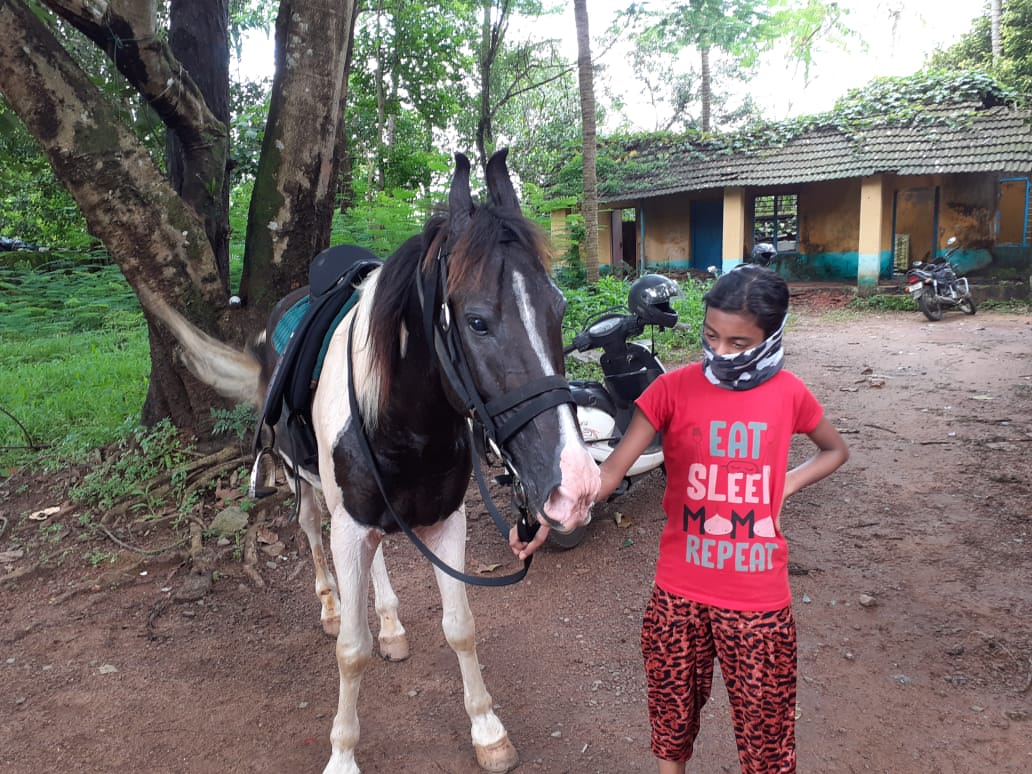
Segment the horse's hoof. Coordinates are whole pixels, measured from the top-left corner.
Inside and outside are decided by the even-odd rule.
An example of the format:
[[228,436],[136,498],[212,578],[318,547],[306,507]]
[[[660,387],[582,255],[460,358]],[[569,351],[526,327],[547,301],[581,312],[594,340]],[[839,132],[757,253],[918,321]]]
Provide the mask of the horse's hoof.
[[336,639],[339,633],[340,627],[340,621],[339,616],[335,618],[325,619],[321,621],[323,630],[326,635],[331,638]]
[[475,750],[478,763],[482,769],[493,774],[502,774],[509,771],[517,765],[519,759],[517,751],[506,735],[496,742],[488,746],[476,745]]
[[379,637],[379,649],[381,657],[388,662],[394,662],[406,660],[410,654],[409,647],[406,636],[400,635],[401,636]]

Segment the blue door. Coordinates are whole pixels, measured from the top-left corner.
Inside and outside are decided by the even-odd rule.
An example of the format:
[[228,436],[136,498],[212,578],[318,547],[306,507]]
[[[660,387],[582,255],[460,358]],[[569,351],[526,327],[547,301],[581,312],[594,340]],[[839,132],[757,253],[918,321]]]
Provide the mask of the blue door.
[[690,232],[691,268],[706,272],[710,266],[722,267],[722,225],[723,201],[717,200],[691,201],[689,214],[690,220]]

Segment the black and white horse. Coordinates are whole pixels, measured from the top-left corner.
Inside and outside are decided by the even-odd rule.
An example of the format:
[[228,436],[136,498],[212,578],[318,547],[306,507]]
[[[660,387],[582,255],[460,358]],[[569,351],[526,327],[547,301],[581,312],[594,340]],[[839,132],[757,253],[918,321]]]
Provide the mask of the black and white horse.
[[[561,331],[565,300],[549,277],[543,236],[522,213],[501,151],[490,159],[486,172],[488,201],[476,206],[470,192],[468,159],[457,153],[447,215],[435,218],[362,282],[359,300],[331,337],[310,410],[318,448],[318,475],[302,470],[299,485],[300,523],[311,545],[323,628],[335,637],[340,679],[338,707],[331,733],[332,752],[325,773],[353,774],[359,771],[353,754],[360,734],[356,709],[361,675],[372,654],[372,639],[366,612],[369,579],[373,580],[381,656],[391,660],[408,657],[408,645],[382,555],[381,539],[405,522],[441,560],[460,572],[464,565],[466,522],[463,500],[471,474],[470,402],[496,407],[495,422],[509,427],[497,436],[502,451],[521,483],[532,513],[562,532],[585,524],[599,486],[598,470],[583,444],[571,405],[561,400],[525,411],[534,394],[555,386],[564,372]],[[474,645],[474,624],[464,584],[435,567],[442,602],[444,635],[458,657],[475,752],[481,768],[500,773],[514,767],[518,758],[484,684]],[[261,339],[254,356],[238,352],[204,335],[154,297],[142,301],[168,324],[183,346],[185,363],[197,376],[225,394],[261,403],[277,357],[270,343]],[[331,517],[331,545],[336,578],[330,573],[322,543],[316,488],[321,489]],[[466,377],[456,380],[454,358],[466,362]],[[363,453],[363,433],[376,465]],[[462,380],[475,395],[462,395]]]

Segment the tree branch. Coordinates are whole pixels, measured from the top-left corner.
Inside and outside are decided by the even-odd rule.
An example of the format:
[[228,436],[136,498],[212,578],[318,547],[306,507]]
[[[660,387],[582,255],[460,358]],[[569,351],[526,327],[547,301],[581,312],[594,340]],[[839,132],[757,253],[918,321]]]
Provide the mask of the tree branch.
[[[86,216],[92,234],[101,239],[134,289],[147,286],[157,280],[162,284],[153,290],[174,303],[183,299],[198,300],[217,308],[225,299],[203,223],[194,210],[178,196],[139,140],[127,129],[113,105],[101,93],[44,24],[21,0],[6,0],[0,6],[0,91],[43,147],[59,180],[65,185]],[[130,37],[124,29],[119,39]],[[185,107],[189,101],[175,103]]]
[[167,43],[156,35],[156,18],[153,3],[117,2],[104,3],[87,0],[42,0],[58,15],[93,41],[109,58],[131,85],[151,106],[169,128],[175,130],[187,149],[210,149],[214,138],[225,139],[228,129],[211,112],[200,90],[182,64],[175,59]]

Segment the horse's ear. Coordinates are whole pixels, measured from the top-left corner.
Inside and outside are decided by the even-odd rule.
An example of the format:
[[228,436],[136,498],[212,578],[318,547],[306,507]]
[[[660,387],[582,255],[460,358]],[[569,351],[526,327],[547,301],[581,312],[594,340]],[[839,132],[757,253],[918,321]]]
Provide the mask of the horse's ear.
[[473,205],[470,187],[470,161],[463,153],[455,153],[455,160],[456,165],[449,196],[450,233],[453,239],[464,229],[470,218],[473,211]]
[[494,153],[489,159],[486,170],[486,181],[490,200],[499,207],[508,207],[519,209],[520,205],[506,166],[507,148],[503,148]]

